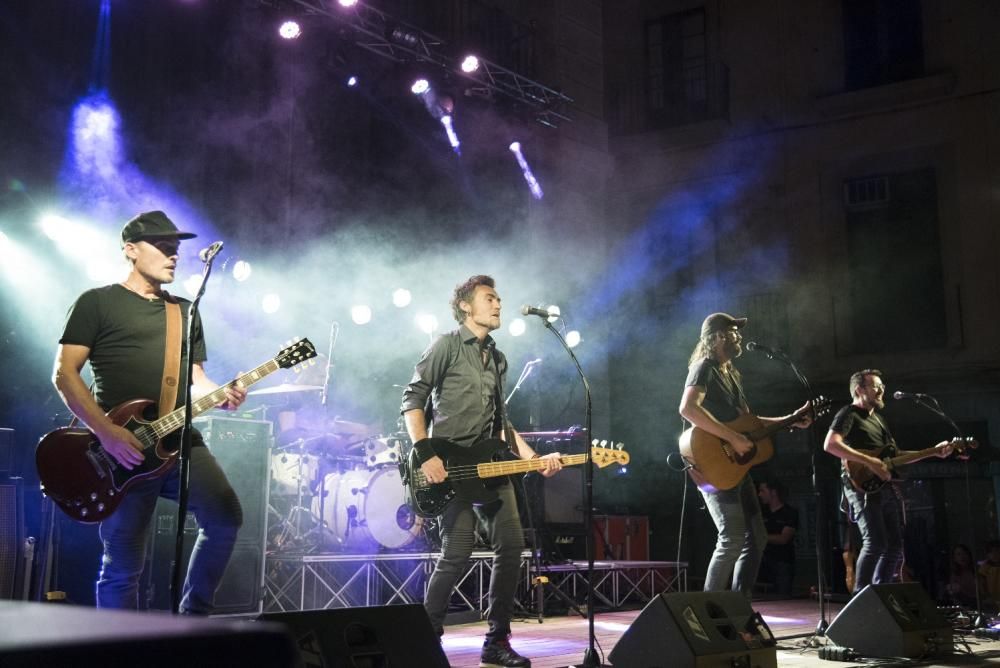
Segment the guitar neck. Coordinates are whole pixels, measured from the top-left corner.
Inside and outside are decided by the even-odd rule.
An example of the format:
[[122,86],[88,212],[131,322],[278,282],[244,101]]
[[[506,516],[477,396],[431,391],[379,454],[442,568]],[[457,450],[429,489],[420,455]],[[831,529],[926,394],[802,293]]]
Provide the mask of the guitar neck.
[[750,435],[751,440],[756,441],[770,436],[777,432],[787,428],[802,419],[802,415],[792,414],[782,420],[752,432]]
[[[488,478],[542,470],[547,466],[541,459],[531,459],[527,460],[518,460],[482,463],[477,465],[477,473],[479,478]],[[586,454],[576,454],[559,457],[563,466],[570,466],[583,464],[586,460]]]
[[[208,394],[192,402],[192,416],[196,416],[222,403],[226,398],[225,392],[227,388],[239,385],[247,387],[256,383],[280,368],[276,360],[271,359],[256,368],[217,388]],[[158,438],[162,438],[178,429],[184,424],[185,414],[185,408],[181,407],[154,421],[151,425]]]
[[889,459],[889,464],[890,468],[905,465],[936,455],[936,450],[934,446],[917,451],[907,452]]

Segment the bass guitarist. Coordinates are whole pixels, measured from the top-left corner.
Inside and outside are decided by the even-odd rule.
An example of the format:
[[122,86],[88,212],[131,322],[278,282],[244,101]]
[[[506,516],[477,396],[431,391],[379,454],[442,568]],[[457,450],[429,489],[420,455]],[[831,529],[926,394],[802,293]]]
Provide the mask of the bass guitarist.
[[[418,361],[411,381],[404,391],[401,410],[413,445],[419,451],[428,437],[426,407],[430,399],[433,437],[446,438],[458,446],[470,447],[486,438],[501,436],[505,431],[513,436],[512,452],[523,460],[539,457],[514,429],[506,429],[501,386],[508,366],[489,333],[500,327],[501,301],[491,277],[477,274],[455,288],[451,304],[453,314],[460,327],[437,338]],[[509,646],[510,624],[525,541],[512,485],[505,481],[485,503],[475,504],[460,491],[439,517],[443,550],[428,584],[425,605],[434,629],[443,634],[443,625],[454,585],[464,571],[474,547],[477,521],[483,524],[495,555],[489,591],[488,630],[481,655],[482,668],[529,667],[531,662]],[[429,483],[442,483],[449,475],[442,459],[435,454],[420,466]],[[543,456],[546,466],[540,473],[550,477],[561,468],[559,452]]]
[[[69,313],[56,356],[53,381],[66,406],[97,436],[105,450],[118,465],[130,470],[144,461],[142,445],[131,431],[112,422],[104,412],[128,400],[160,398],[162,387],[186,388],[186,355],[181,351],[178,377],[166,377],[167,308],[180,301],[180,328],[186,332],[187,301],[171,297],[161,286],[173,282],[180,242],[196,235],[180,231],[161,210],[137,215],[122,228],[121,245],[132,270],[124,282],[88,290],[78,298]],[[194,431],[190,463],[190,507],[200,527],[183,588],[180,609],[181,613],[207,615],[212,611],[215,592],[227,566],[243,518],[239,499],[199,434]],[[166,476],[139,482],[122,501],[117,511],[99,525],[104,552],[96,591],[98,608],[139,608],[139,580],[143,567],[152,517],[158,496],[177,499],[179,474],[176,467]],[[190,350],[194,360],[192,382],[195,394],[206,394],[216,387],[203,371],[206,351],[200,320],[195,320]],[[244,401],[246,392],[240,387],[226,388],[223,408],[234,409]],[[80,372],[89,361],[94,378],[94,395],[89,392]],[[183,392],[174,392],[176,399],[167,407],[170,411],[183,404]]]
[[[879,491],[867,492],[857,490],[848,475],[847,462],[855,462],[866,467],[882,481],[890,480],[891,472],[883,459],[897,455],[895,443],[886,423],[876,410],[884,408],[885,386],[879,369],[864,369],[853,374],[849,380],[853,402],[840,410],[834,418],[824,444],[825,451],[840,458],[845,464],[843,477],[844,494],[849,506],[851,521],[856,522],[861,535],[862,543],[855,568],[854,593],[858,592],[868,585],[893,582],[903,557],[903,508],[899,493],[894,484],[885,485]],[[944,440],[925,453],[907,459],[912,462],[932,456],[945,457],[951,455],[954,445]]]
[[[754,450],[754,442],[725,424],[750,413],[743,391],[741,375],[732,362],[742,354],[740,330],[746,325],[748,319],[734,317],[726,313],[713,313],[703,320],[700,336],[689,362],[689,371],[679,409],[680,415],[694,426],[727,442],[737,456],[749,454]],[[725,590],[731,585],[732,591],[740,591],[749,599],[755,584],[767,538],[755,485],[748,473],[734,488],[719,490],[704,485],[693,467],[689,472],[699,487],[718,532],[716,547],[708,567],[704,585],[704,591]],[[802,413],[801,419],[793,422],[794,426],[804,428],[811,423],[808,403],[796,413]],[[779,418],[759,417],[759,422],[766,426],[789,420],[792,416]]]

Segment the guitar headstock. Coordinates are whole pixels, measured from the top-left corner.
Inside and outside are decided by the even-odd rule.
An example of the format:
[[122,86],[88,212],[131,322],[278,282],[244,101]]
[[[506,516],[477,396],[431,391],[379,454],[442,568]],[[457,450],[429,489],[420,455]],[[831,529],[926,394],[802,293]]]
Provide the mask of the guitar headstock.
[[274,359],[280,368],[287,369],[295,367],[301,363],[314,358],[317,356],[315,346],[306,338],[299,340],[295,340],[286,347],[282,349]]
[[832,401],[828,398],[822,395],[819,395],[810,401],[810,408],[813,418],[817,417],[826,413],[831,409]]
[[979,447],[978,440],[973,437],[955,437],[949,443],[952,447],[954,453],[961,456],[959,457],[967,460],[968,456],[965,452],[970,449],[975,449]]
[[605,440],[599,440],[595,439],[592,441],[591,454],[591,458],[594,464],[600,468],[603,468],[612,464],[617,464],[623,466],[628,464],[630,459],[628,453],[623,450],[625,444],[621,442],[616,444]]

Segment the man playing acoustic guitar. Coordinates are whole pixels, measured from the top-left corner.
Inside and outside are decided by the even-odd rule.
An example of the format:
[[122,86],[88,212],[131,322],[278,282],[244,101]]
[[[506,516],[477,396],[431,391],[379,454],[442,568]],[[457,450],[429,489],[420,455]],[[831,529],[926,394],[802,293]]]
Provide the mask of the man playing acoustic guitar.
[[[737,457],[753,453],[756,445],[747,436],[726,425],[750,413],[743,391],[740,374],[731,362],[742,354],[742,337],[739,331],[747,322],[747,318],[737,318],[725,313],[715,313],[708,316],[702,324],[700,337],[690,359],[689,372],[679,408],[680,415],[697,428],[725,442]],[[706,485],[697,470],[698,463],[693,461],[694,467],[688,471],[700,488],[711,516],[718,530],[717,544],[709,565],[704,584],[704,591],[725,590],[729,585],[750,599],[767,539],[756,488],[749,474],[745,475],[732,488],[720,489]],[[756,422],[765,427],[783,423],[803,428],[811,423],[811,404],[807,403],[794,414],[780,418],[757,417]]]
[[[834,418],[824,444],[825,451],[843,460],[845,466],[843,475],[844,493],[850,507],[851,520],[857,523],[863,541],[855,569],[854,592],[858,592],[869,584],[889,583],[894,580],[903,557],[903,508],[897,489],[890,484],[878,491],[866,492],[855,487],[856,482],[852,482],[849,469],[852,462],[867,468],[878,480],[889,481],[892,471],[883,459],[897,455],[895,442],[884,420],[875,410],[884,408],[885,387],[879,369],[864,369],[853,374],[849,380],[853,403],[842,408]],[[943,441],[932,448],[906,457],[907,463],[933,456],[944,458],[950,455],[954,447],[951,442]]]
[[[442,436],[464,450],[507,431],[515,441],[506,445],[522,460],[539,457],[514,429],[506,429],[501,386],[507,369],[506,357],[496,349],[490,333],[500,327],[501,301],[491,277],[477,274],[455,288],[451,306],[459,328],[437,338],[425,352],[417,364],[411,381],[404,392],[401,411],[416,451]],[[483,523],[495,555],[489,591],[488,630],[479,665],[484,668],[529,667],[531,662],[510,647],[510,625],[524,545],[523,533],[512,485],[506,481],[499,488],[488,490],[490,497],[480,504],[463,494],[462,488],[438,518],[443,548],[427,587],[425,605],[434,628],[441,634],[453,587],[464,571],[474,546],[477,522]],[[440,484],[450,475],[442,458],[433,454],[420,467],[428,482]],[[562,466],[559,453],[550,453],[541,458],[545,463],[540,471],[545,477],[555,474]],[[433,439],[429,439],[425,410],[429,398],[433,411]]]
[[[164,378],[168,302],[181,302],[180,331],[186,331],[188,302],[171,297],[160,286],[173,282],[180,242],[196,235],[179,231],[162,211],[141,213],[126,224],[121,233],[123,251],[132,269],[124,282],[88,290],[81,295],[70,310],[55,361],[53,381],[65,404],[98,438],[105,452],[120,466],[130,470],[144,462],[143,446],[134,433],[108,419],[104,412],[129,400],[159,398],[162,386],[186,387],[186,354],[180,353],[180,378]],[[200,525],[180,603],[181,613],[210,614],[214,595],[229,560],[243,518],[240,502],[218,464],[195,430],[190,463],[190,507]],[[104,552],[97,588],[97,607],[137,609],[139,602],[138,583],[144,564],[151,521],[158,496],[177,498],[179,472],[176,466],[169,474],[137,483],[116,511],[99,525]],[[206,394],[216,387],[202,369],[207,354],[199,318],[195,320],[190,350],[194,360],[192,382],[196,394]],[[245,389],[234,386],[226,389],[224,408],[235,409],[246,397]],[[88,360],[94,377],[94,396],[89,391],[80,373]],[[177,391],[169,411],[183,405],[184,393]]]

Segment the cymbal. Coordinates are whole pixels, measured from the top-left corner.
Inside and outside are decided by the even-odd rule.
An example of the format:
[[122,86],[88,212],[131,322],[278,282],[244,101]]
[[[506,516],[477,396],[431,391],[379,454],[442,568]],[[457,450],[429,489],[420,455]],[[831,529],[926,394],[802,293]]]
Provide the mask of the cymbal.
[[271,387],[264,388],[248,392],[248,396],[275,394],[289,393],[313,391],[322,391],[323,386],[301,385],[295,385],[286,383]]

